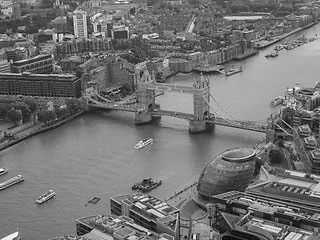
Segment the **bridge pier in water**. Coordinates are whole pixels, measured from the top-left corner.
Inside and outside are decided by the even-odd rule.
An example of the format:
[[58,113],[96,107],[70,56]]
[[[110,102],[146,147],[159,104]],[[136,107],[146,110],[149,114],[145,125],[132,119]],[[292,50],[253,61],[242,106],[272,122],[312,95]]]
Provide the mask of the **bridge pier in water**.
[[206,131],[210,129],[215,125],[213,124],[207,123],[206,121],[202,120],[196,120],[190,119],[189,122],[189,133],[197,133]]
[[139,84],[138,87],[138,101],[140,104],[139,108],[136,110],[135,115],[135,124],[143,124],[151,122],[153,119],[152,115],[152,111],[156,108],[155,99],[155,91],[147,88],[147,86],[143,84]]
[[135,113],[135,123],[136,125],[149,123],[150,122],[153,120],[152,113],[149,111],[141,109],[141,110],[138,109]]
[[209,106],[210,98],[210,90],[209,81],[208,79],[204,79],[202,75],[201,75],[200,79],[195,80],[193,87],[193,99],[194,113],[194,117],[190,119],[189,120],[189,132],[192,133],[196,133],[205,131],[212,128],[215,125],[211,122],[207,120],[214,116],[210,114],[210,104]]

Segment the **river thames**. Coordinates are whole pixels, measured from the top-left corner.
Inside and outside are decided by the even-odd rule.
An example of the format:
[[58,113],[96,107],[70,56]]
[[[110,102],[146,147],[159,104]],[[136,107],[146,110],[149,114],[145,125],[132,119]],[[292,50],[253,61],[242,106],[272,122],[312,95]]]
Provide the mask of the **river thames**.
[[[19,228],[21,239],[43,240],[69,234],[75,234],[75,220],[84,216],[105,213],[109,213],[109,198],[115,195],[132,193],[131,186],[146,177],[162,180],[163,184],[150,193],[163,200],[197,180],[202,170],[215,155],[234,147],[251,147],[264,138],[264,134],[217,126],[210,132],[192,135],[188,134],[188,121],[165,117],[150,124],[141,126],[134,126],[134,113],[109,111],[85,114],[59,128],[33,137],[0,153],[0,167],[10,168],[9,173],[0,177],[0,182],[19,174],[24,175],[25,181],[0,192],[0,239]],[[313,87],[320,77],[320,39],[290,51],[282,50],[277,58],[269,59],[263,57],[275,47],[273,46],[263,50],[257,55],[240,62],[230,63],[226,66],[243,67],[243,72],[227,78],[222,75],[209,75],[211,94],[226,108],[235,115],[248,120],[260,120],[265,119],[278,109],[269,107],[270,101],[284,93],[287,87],[293,87],[298,83],[305,87]],[[165,93],[156,99],[163,109],[192,113],[193,109],[192,95]],[[178,74],[168,81],[172,83],[191,86],[195,78],[199,78],[199,74]],[[35,199],[50,189],[54,190],[57,194],[56,198],[41,205],[35,204]],[[140,140],[151,136],[154,140],[154,144],[138,151],[132,147]],[[308,38],[320,33],[320,24],[319,24],[295,36],[305,33]],[[99,203],[85,206],[88,200],[94,196],[102,198]]]

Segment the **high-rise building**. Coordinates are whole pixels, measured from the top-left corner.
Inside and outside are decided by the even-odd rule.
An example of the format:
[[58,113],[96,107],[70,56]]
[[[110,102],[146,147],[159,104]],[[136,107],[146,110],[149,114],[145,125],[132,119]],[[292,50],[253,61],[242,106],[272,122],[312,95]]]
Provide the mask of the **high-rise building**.
[[87,21],[86,13],[83,11],[76,11],[73,16],[73,20],[74,34],[75,38],[88,38]]
[[14,20],[21,19],[21,9],[19,4],[15,3],[14,4],[12,8],[12,15]]

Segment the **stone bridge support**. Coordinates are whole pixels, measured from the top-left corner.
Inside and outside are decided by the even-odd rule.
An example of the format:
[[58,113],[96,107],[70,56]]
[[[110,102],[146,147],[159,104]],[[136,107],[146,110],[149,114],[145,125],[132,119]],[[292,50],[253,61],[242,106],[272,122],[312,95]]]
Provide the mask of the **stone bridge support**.
[[135,124],[143,124],[152,121],[152,114],[151,112],[156,108],[155,99],[155,91],[153,90],[149,90],[145,85],[141,84],[140,84],[138,88],[138,93],[137,98],[138,96],[139,107],[135,113]]
[[210,94],[209,79],[204,79],[201,75],[200,79],[196,80],[194,84],[193,98],[194,110],[194,116],[193,118],[189,120],[189,132],[192,133],[202,132],[207,130],[213,126],[213,124],[207,122],[208,119],[210,115],[210,108],[209,104],[210,100]]

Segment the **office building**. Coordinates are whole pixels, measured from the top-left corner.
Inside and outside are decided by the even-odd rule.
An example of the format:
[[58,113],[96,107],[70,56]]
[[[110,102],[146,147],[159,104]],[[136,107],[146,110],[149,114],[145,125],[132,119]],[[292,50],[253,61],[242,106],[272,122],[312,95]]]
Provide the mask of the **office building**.
[[99,215],[97,216],[91,216],[78,219],[76,222],[77,235],[82,236],[82,239],[95,240],[93,239],[106,240],[125,240],[123,239],[132,240],[174,240],[173,236],[163,233],[164,234],[159,234],[141,226],[141,225],[134,223],[133,219],[123,215],[119,216],[109,215]]
[[14,62],[11,65],[11,72],[14,73],[18,73],[27,72],[43,74],[48,73],[52,73],[53,69],[53,59],[52,55],[39,55],[33,58],[27,59],[26,59]]
[[0,73],[0,95],[18,95],[29,96],[52,97],[74,97],[78,98],[81,97],[81,79],[73,75],[53,74],[33,74],[26,72],[22,73]]
[[112,38],[113,39],[125,39],[129,38],[129,28],[123,25],[119,26],[113,26],[113,28],[111,32]]
[[94,38],[96,39],[85,39],[61,42],[56,45],[58,55],[61,56],[72,54],[82,53],[89,52],[102,52],[111,49],[111,42],[109,38],[104,38],[100,39]]
[[14,20],[21,19],[21,8],[19,4],[15,3],[14,4],[12,8],[12,12],[13,18]]
[[88,37],[87,20],[86,12],[82,11],[75,11],[73,17],[73,24],[74,34],[75,38],[80,38],[80,39],[84,38],[87,39]]
[[111,214],[118,216],[124,215],[134,220],[135,223],[147,229],[157,233],[165,233],[169,235],[176,240],[180,239],[179,238],[179,209],[169,205],[166,203],[152,196],[145,194],[137,194],[133,195],[127,195],[117,196],[110,198]]

